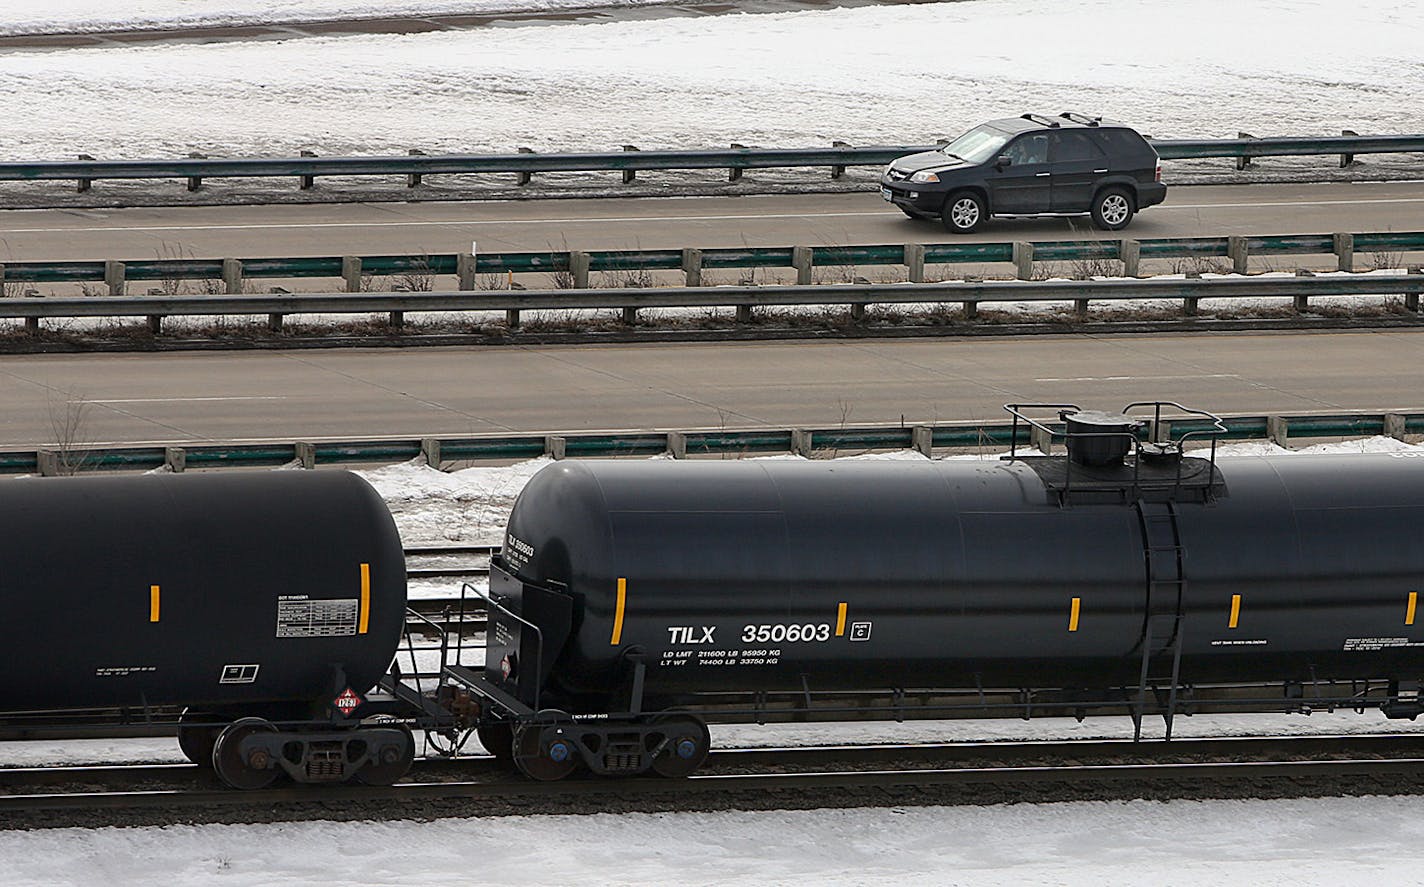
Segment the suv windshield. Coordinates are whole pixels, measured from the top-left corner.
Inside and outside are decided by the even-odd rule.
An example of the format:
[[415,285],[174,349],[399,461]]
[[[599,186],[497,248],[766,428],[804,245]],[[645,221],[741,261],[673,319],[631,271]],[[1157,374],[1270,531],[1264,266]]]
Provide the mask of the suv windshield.
[[996,155],[1008,140],[1008,136],[996,129],[982,125],[967,132],[940,150],[946,154],[952,155],[972,163],[980,163]]

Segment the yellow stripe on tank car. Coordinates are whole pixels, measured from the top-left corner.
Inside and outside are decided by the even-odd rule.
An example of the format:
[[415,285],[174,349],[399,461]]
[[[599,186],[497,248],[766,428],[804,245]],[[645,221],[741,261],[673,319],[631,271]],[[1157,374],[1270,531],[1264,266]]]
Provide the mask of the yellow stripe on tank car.
[[1418,598],[1418,591],[1409,591],[1405,620],[1405,624],[1412,626],[1415,622],[1416,611]]
[[1232,596],[1231,606],[1228,624],[1228,628],[1233,629],[1238,628],[1242,597],[1239,593]]
[[835,634],[838,637],[844,636],[847,618],[848,602],[839,602]]
[[624,619],[626,599],[626,578],[619,577],[617,581],[617,592],[615,613],[610,645],[618,645],[621,640]]
[[359,613],[358,634],[368,634],[370,607],[370,593],[371,587],[369,563],[360,563],[361,584]]
[[1078,631],[1081,603],[1081,598],[1077,597],[1071,598],[1070,614],[1068,628],[1069,633]]
[[150,608],[149,619],[150,623],[156,623],[160,621],[160,585],[150,585]]

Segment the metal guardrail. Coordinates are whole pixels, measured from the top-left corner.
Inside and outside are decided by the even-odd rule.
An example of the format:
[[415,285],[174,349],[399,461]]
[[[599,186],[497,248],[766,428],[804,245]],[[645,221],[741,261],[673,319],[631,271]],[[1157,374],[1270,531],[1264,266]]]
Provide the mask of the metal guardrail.
[[[1013,443],[1035,445],[1026,426],[1009,423],[948,422],[913,425],[866,425],[808,428],[697,429],[680,431],[582,432],[425,438],[374,438],[333,441],[251,444],[231,443],[188,446],[119,446],[41,450],[0,449],[0,473],[73,473],[65,470],[133,470],[277,466],[291,464],[311,469],[319,465],[368,464],[422,459],[436,468],[446,462],[528,459],[548,455],[557,458],[673,455],[677,458],[726,455],[736,456],[791,452],[807,456],[852,451],[915,449],[923,453],[946,449],[1007,448]],[[1271,440],[1284,446],[1289,438],[1341,438],[1386,435],[1396,438],[1424,433],[1424,411],[1419,412],[1259,415],[1224,417],[1220,440]],[[1173,437],[1210,429],[1211,421],[1187,416],[1168,416]]]
[[[462,290],[475,290],[478,274],[568,273],[576,286],[585,286],[592,272],[684,271],[689,285],[699,285],[703,270],[776,268],[825,267],[986,263],[1016,261],[1024,254],[1023,245],[1010,242],[946,242],[942,243],[827,246],[787,246],[677,249],[510,252],[499,253],[235,258],[164,258],[106,261],[20,261],[0,264],[0,283],[59,283],[106,282],[112,295],[122,294],[125,282],[210,280],[229,293],[241,292],[243,279],[343,278],[348,291],[360,290],[363,277],[410,275],[457,277]],[[1159,238],[1136,240],[1074,240],[1026,242],[1031,260],[1043,261],[1168,259],[1213,256],[1339,255],[1342,261],[1356,253],[1424,251],[1424,231],[1402,232],[1382,232]]]
[[[518,173],[522,185],[535,173],[621,171],[629,183],[637,171],[717,169],[736,171],[769,168],[830,167],[836,177],[847,167],[884,165],[899,156],[935,148],[939,146],[841,146],[826,148],[780,149],[734,147],[714,150],[638,150],[630,145],[620,152],[424,155],[355,157],[197,158],[162,160],[80,160],[0,163],[0,181],[74,180],[86,191],[94,180],[186,178],[190,190],[197,190],[205,178],[234,177],[300,177],[302,188],[310,188],[316,176],[406,175],[408,186],[419,185],[423,176],[434,174]],[[1268,156],[1340,155],[1343,166],[1356,154],[1424,151],[1424,134],[1391,135],[1150,140],[1163,159],[1226,158],[1245,159]]]
[[400,324],[408,312],[430,312],[622,309],[625,321],[632,322],[638,309],[737,307],[740,319],[748,320],[754,307],[848,305],[856,312],[871,304],[960,304],[971,319],[980,304],[1000,302],[1072,302],[1084,313],[1090,301],[1181,300],[1187,313],[1194,313],[1201,299],[1292,297],[1298,309],[1305,309],[1313,296],[1402,295],[1407,310],[1418,312],[1419,295],[1424,289],[1424,273],[1382,275],[1341,273],[1316,276],[1266,276],[1206,278],[1161,277],[1142,279],[1015,281],[958,281],[924,284],[902,284],[623,288],[574,290],[389,293],[297,294],[218,296],[66,297],[0,299],[0,318],[65,318],[88,317],[149,317],[150,330],[157,334],[161,318],[243,315],[343,315],[391,312],[393,323]]

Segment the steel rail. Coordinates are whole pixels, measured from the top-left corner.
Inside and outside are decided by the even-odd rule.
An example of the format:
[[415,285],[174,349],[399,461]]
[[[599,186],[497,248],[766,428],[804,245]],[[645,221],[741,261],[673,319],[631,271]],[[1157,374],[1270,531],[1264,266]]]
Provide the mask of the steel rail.
[[[1424,750],[1424,733],[1392,733],[1384,734],[1337,734],[1313,736],[1237,736],[1137,741],[1129,739],[952,741],[948,742],[898,742],[826,745],[714,748],[703,766],[704,771],[753,767],[865,765],[889,762],[935,764],[991,761],[999,764],[1065,757],[1092,759],[1114,757],[1151,758],[1161,761],[1202,756],[1279,755],[1286,756],[1377,755]],[[0,768],[0,789],[122,780],[133,784],[170,778],[207,779],[212,770],[189,763],[162,764],[66,765]],[[485,775],[504,771],[496,759],[487,755],[469,755],[456,758],[423,758],[413,764],[409,782],[458,772]]]
[[482,781],[403,783],[387,787],[349,786],[298,786],[242,792],[218,789],[167,789],[0,795],[0,813],[64,810],[74,811],[238,807],[311,804],[325,808],[346,803],[416,803],[448,800],[557,798],[609,794],[644,798],[753,792],[902,787],[910,788],[1072,784],[1080,788],[1091,782],[1106,786],[1128,783],[1153,785],[1189,784],[1198,795],[1209,781],[1318,780],[1325,778],[1395,777],[1416,781],[1424,765],[1424,757],[1382,759],[1278,760],[1107,764],[1061,764],[932,768],[868,769],[782,773],[694,774],[684,779],[635,778],[614,780],[585,777],[541,784],[506,775]]

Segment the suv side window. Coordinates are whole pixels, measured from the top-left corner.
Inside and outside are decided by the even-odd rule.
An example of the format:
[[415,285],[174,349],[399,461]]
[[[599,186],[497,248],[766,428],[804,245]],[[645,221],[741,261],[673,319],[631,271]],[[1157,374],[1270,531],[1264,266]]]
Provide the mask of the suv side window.
[[1006,147],[1002,153],[1010,158],[1014,166],[1018,166],[1034,164],[1043,164],[1048,162],[1048,134],[1040,132],[1027,134],[1016,139]]
[[1094,129],[1092,135],[1109,154],[1121,160],[1136,161],[1145,161],[1153,155],[1153,150],[1138,133],[1119,128]]
[[1100,159],[1105,155],[1086,133],[1074,131],[1052,133],[1050,141],[1051,161],[1055,163],[1068,162],[1095,161]]

